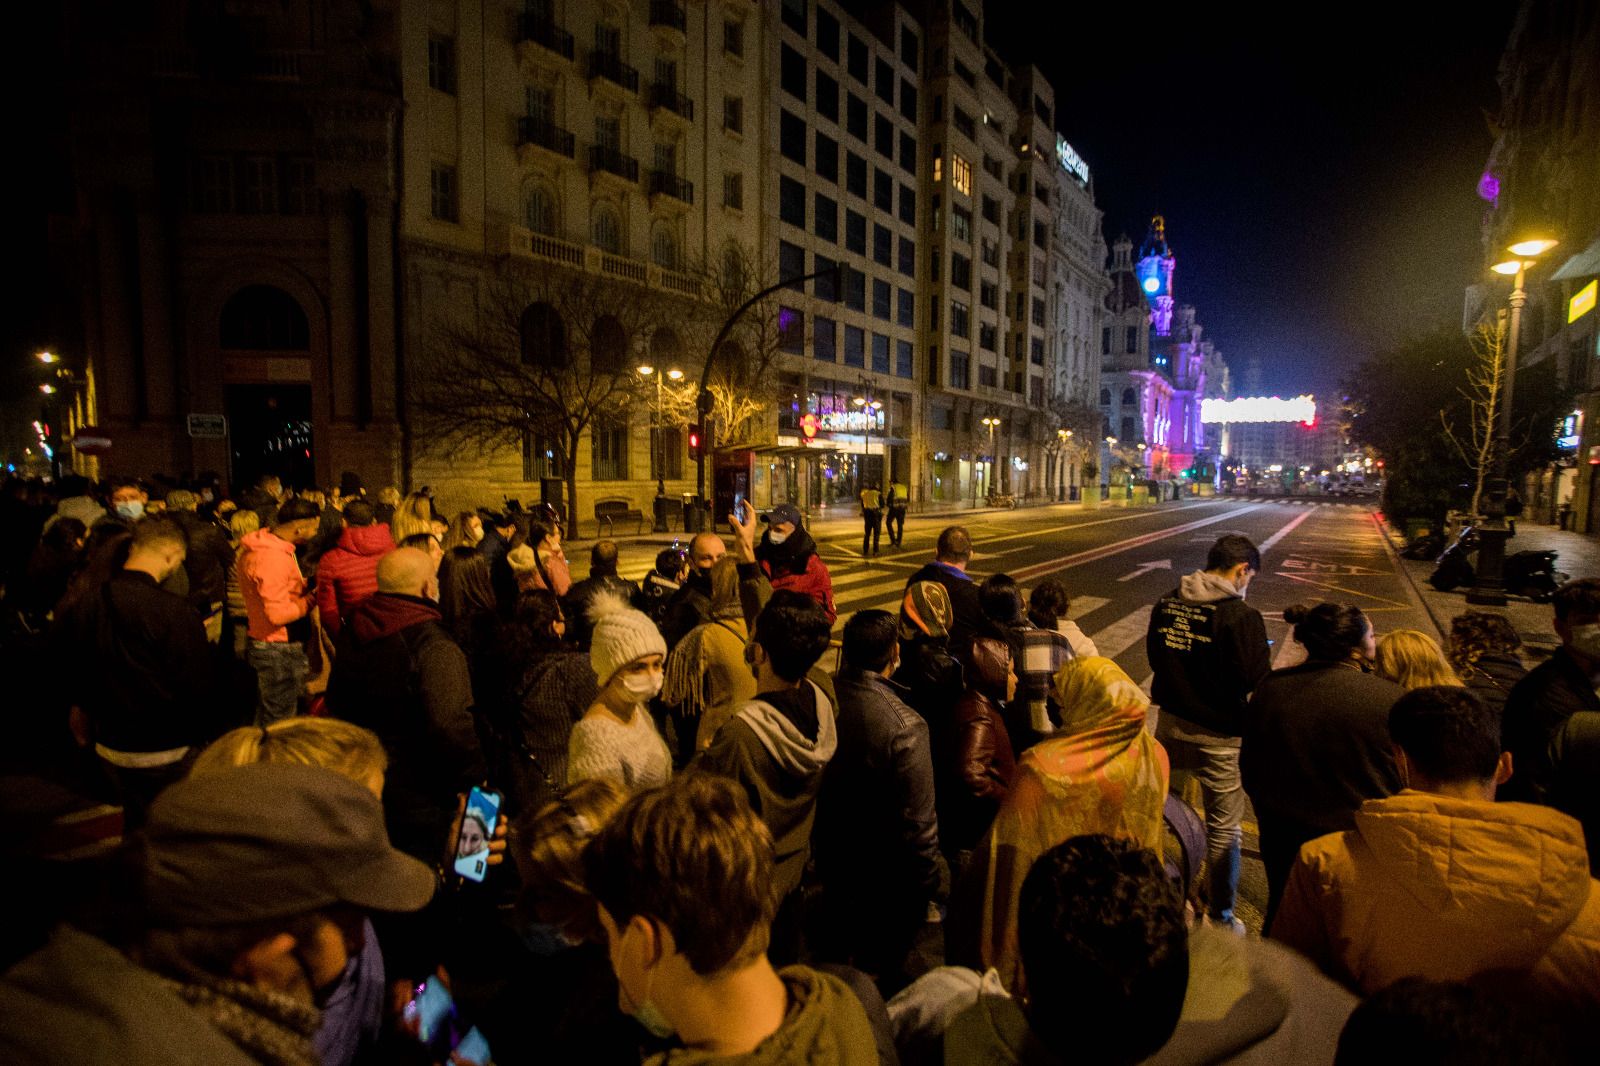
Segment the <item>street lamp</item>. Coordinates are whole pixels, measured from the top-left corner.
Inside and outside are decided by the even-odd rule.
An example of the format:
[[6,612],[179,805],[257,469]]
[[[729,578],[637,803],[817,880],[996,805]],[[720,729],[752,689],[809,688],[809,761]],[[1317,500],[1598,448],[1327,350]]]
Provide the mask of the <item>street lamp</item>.
[[39,386],[41,392],[46,395],[54,395],[58,390],[54,385],[46,383]]
[[60,356],[47,350],[36,353],[36,357],[42,364],[51,365],[60,362]]
[[981,419],[981,423],[988,427],[990,442],[990,473],[988,489],[988,495],[993,495],[995,491],[995,484],[994,471],[997,464],[997,458],[995,452],[995,432],[1001,421],[999,417],[988,416]]
[[654,377],[656,385],[655,425],[657,437],[656,450],[659,461],[657,467],[657,495],[653,511],[653,532],[667,532],[664,477],[667,456],[664,429],[663,377],[676,382],[682,379],[684,372],[675,368],[666,370],[664,374],[658,373],[652,365],[643,365],[636,368],[639,375],[646,378]]
[[[854,406],[862,408],[865,419],[865,431],[861,469],[861,475],[858,479],[858,487],[862,489],[866,488],[868,460],[870,456],[870,435],[876,412],[882,409],[882,402],[870,398],[870,392],[863,377],[861,381],[865,395],[856,396],[851,400]],[[886,465],[887,467],[887,451],[885,451]]]
[[1506,603],[1504,585],[1505,546],[1511,532],[1505,520],[1514,383],[1517,364],[1521,314],[1527,298],[1526,271],[1538,256],[1556,246],[1557,240],[1538,234],[1512,244],[1507,249],[1515,258],[1492,266],[1494,272],[1515,278],[1509,304],[1510,312],[1499,414],[1493,445],[1493,465],[1485,484],[1484,515],[1479,527],[1480,542],[1474,584],[1465,597],[1470,604],[1502,606]]

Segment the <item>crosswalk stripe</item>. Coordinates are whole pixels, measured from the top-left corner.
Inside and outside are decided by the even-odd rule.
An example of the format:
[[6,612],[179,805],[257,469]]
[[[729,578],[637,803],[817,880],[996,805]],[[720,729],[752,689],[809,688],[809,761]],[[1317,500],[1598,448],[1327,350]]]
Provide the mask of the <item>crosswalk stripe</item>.
[[1111,602],[1110,598],[1088,595],[1072,596],[1068,613],[1068,619],[1075,622]]
[[1114,659],[1143,639],[1148,631],[1153,605],[1147,604],[1091,635],[1091,639],[1095,644],[1101,656]]

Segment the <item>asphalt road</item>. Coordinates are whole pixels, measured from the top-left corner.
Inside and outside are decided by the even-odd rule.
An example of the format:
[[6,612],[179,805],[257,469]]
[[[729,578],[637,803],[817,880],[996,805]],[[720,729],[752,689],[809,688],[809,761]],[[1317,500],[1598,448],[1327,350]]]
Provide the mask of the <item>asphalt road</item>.
[[[1332,600],[1354,603],[1368,614],[1379,634],[1409,627],[1438,635],[1384,542],[1369,501],[1216,499],[1131,508],[1084,509],[1073,505],[909,519],[902,548],[891,549],[884,538],[879,557],[862,558],[859,522],[821,522],[812,530],[833,578],[840,625],[857,609],[897,609],[907,576],[931,558],[938,531],[955,521],[968,527],[976,549],[969,571],[977,578],[1000,572],[1010,573],[1026,589],[1052,573],[1065,581],[1073,598],[1071,616],[1099,647],[1148,691],[1151,676],[1143,645],[1152,603],[1176,586],[1179,575],[1203,567],[1208,546],[1225,533],[1243,533],[1263,550],[1263,568],[1249,587],[1248,600],[1264,614],[1276,665],[1290,665],[1302,655],[1281,616],[1287,605]],[[1252,815],[1245,827],[1245,861],[1241,881],[1240,917],[1257,932],[1266,894]],[[623,573],[636,577],[647,570],[656,545],[639,545],[628,551]]]

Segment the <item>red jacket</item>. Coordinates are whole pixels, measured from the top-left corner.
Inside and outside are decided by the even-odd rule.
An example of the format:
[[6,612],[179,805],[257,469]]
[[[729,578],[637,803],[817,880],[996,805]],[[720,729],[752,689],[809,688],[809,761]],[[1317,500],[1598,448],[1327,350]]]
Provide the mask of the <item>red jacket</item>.
[[287,625],[306,617],[312,605],[295,553],[295,546],[266,529],[260,529],[243,536],[238,567],[240,589],[246,609],[250,639],[269,642],[288,642]]
[[803,571],[798,573],[784,572],[774,576],[772,564],[763,560],[760,565],[774,590],[785,589],[804,593],[816,601],[824,610],[830,625],[836,621],[837,615],[829,571],[818,555],[813,552],[807,558]]
[[314,595],[324,629],[332,636],[337,636],[344,618],[378,590],[377,569],[381,558],[396,548],[388,524],[380,523],[361,527],[346,527],[336,546],[323,555],[319,563]]

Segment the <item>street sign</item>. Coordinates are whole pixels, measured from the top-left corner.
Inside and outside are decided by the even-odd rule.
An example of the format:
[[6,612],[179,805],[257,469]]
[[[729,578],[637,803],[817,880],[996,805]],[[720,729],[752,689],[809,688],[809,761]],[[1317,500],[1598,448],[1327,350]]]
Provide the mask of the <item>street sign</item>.
[[83,426],[78,429],[72,440],[72,447],[82,455],[91,456],[102,456],[108,454],[112,446],[111,437],[95,426]]
[[225,439],[227,435],[227,421],[225,416],[220,414],[204,414],[190,413],[187,418],[188,433],[191,438],[200,439]]

